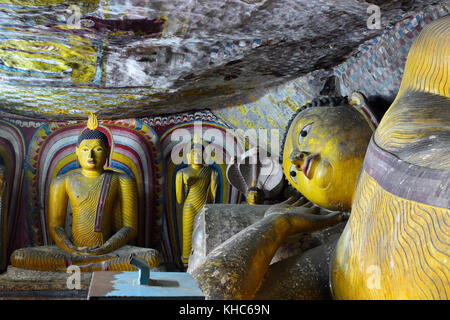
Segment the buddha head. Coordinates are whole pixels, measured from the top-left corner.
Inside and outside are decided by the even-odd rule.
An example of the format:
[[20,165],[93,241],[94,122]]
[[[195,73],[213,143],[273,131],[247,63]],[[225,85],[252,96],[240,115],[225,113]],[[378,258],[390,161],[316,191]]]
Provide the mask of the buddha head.
[[262,199],[262,190],[256,187],[257,186],[253,186],[248,189],[247,198],[247,203],[252,205],[259,204],[261,203]]
[[95,115],[91,114],[89,118],[87,128],[82,131],[78,137],[76,149],[76,155],[81,166],[84,170],[91,171],[103,171],[103,167],[107,161],[110,154],[110,148],[107,136],[104,133],[97,129],[98,123]]
[[366,149],[372,134],[373,130],[366,117],[356,108],[349,104],[346,98],[338,97],[328,97],[315,100],[299,109],[290,122],[283,146],[283,167],[284,173],[290,183],[310,201],[321,207],[331,210],[341,210],[346,211],[350,210],[360,168],[364,159]]
[[187,154],[187,158],[188,164],[189,164],[194,168],[198,168],[202,167],[204,163],[203,158],[205,148],[203,144],[201,138],[196,135],[195,135],[191,144],[189,152]]

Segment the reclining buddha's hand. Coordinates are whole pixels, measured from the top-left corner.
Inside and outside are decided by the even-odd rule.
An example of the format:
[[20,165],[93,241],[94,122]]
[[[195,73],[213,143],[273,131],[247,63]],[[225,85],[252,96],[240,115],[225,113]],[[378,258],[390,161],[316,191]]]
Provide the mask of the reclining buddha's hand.
[[294,207],[304,206],[305,207],[312,208],[311,213],[317,214],[320,208],[316,206],[305,198],[305,197],[299,194],[298,195],[292,196],[290,197],[286,200],[280,203],[275,204],[273,205],[266,211],[264,216],[266,216],[274,214],[283,214],[287,212]]
[[271,216],[289,223],[289,234],[306,233],[328,228],[348,219],[348,213],[339,211],[329,211],[321,208],[308,201],[305,197],[301,196],[294,196],[283,202],[272,206],[265,212],[265,217]]

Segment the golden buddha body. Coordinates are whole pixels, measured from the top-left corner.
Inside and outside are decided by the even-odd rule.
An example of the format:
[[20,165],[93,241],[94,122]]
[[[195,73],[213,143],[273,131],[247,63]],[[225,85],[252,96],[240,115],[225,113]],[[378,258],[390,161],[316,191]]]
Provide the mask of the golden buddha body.
[[195,143],[187,158],[189,166],[178,171],[176,177],[176,193],[177,203],[182,206],[182,231],[183,235],[182,250],[182,261],[185,266],[188,262],[192,247],[192,236],[194,220],[196,215],[203,207],[207,203],[213,203],[216,193],[216,188],[218,184],[218,174],[216,170],[209,166],[203,165],[203,146]]
[[412,46],[407,59],[400,89],[394,102],[384,116],[370,143],[357,188],[350,218],[336,248],[336,254],[332,267],[332,285],[334,297],[340,299],[450,299],[450,257],[448,220],[450,216],[450,77],[449,69],[450,44],[450,17],[448,16],[426,25]]
[[[76,154],[82,169],[59,176],[51,182],[49,193],[49,225],[50,235],[57,246],[47,246],[17,249],[12,255],[11,260],[12,265],[22,268],[40,270],[56,270],[65,271],[66,267],[72,264],[79,265],[82,271],[109,270],[136,270],[128,262],[131,254],[137,255],[147,260],[152,267],[157,266],[161,259],[159,253],[155,249],[140,248],[126,245],[136,237],[137,231],[138,212],[137,192],[134,180],[127,175],[104,169],[110,150],[106,137],[98,132],[88,134],[85,138],[81,135],[76,150]],[[67,235],[64,229],[65,225],[68,200],[71,206],[73,218],[71,236]]]

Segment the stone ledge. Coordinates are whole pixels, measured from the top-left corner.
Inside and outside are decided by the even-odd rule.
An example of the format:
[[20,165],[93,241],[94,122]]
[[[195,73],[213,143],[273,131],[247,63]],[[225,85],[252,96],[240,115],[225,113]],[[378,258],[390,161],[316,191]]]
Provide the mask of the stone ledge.
[[[74,291],[67,288],[67,279],[71,274],[63,272],[39,271],[23,269],[9,265],[6,272],[0,275],[0,292],[13,291]],[[80,290],[88,290],[93,273],[81,272]]]
[[0,300],[86,300],[88,295],[88,290],[66,290],[62,291],[46,290],[30,290],[28,291],[12,291],[0,292]]
[[[89,289],[93,272],[81,272],[80,289],[69,289],[67,286],[67,279],[73,274],[63,272],[41,271],[22,269],[9,265],[6,271],[0,275],[0,300],[29,299],[34,300],[57,299],[82,300],[87,299]],[[151,271],[167,272],[174,271],[171,265],[163,264],[155,268],[152,268]]]
[[9,265],[6,271],[0,275],[0,300],[40,300],[55,299],[82,300],[86,299],[92,276],[92,273],[81,273],[80,285],[80,289],[69,289],[67,286],[67,279],[71,274],[63,272],[37,271],[18,268]]

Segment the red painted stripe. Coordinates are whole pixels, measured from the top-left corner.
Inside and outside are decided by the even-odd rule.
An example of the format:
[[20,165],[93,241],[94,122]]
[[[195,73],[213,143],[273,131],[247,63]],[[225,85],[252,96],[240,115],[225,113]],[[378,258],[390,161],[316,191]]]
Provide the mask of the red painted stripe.
[[102,228],[102,220],[104,208],[109,189],[112,176],[112,173],[108,172],[105,172],[105,175],[100,194],[97,209],[95,222],[94,231],[97,232],[101,232]]

